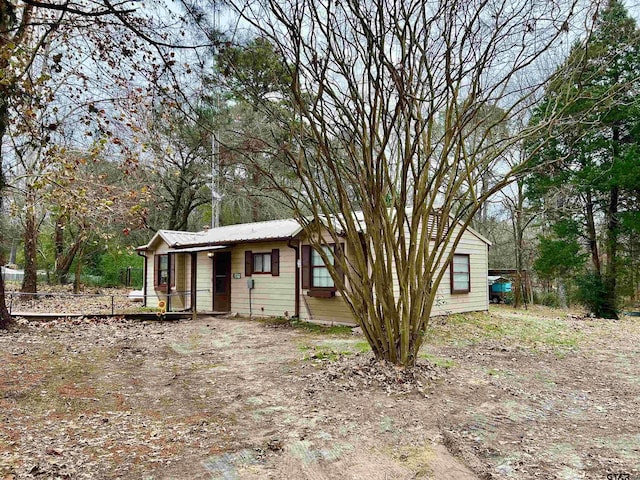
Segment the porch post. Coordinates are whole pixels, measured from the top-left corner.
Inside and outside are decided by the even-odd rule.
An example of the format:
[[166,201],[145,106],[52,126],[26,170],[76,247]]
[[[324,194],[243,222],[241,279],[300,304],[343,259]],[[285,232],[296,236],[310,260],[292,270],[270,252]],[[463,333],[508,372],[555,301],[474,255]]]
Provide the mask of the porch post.
[[198,252],[192,252],[191,255],[191,305],[192,317],[194,321],[197,317],[197,260]]
[[167,272],[168,276],[167,281],[167,304],[166,311],[171,313],[171,306],[172,276],[173,272],[172,271],[172,263],[173,253],[168,252],[167,257]]

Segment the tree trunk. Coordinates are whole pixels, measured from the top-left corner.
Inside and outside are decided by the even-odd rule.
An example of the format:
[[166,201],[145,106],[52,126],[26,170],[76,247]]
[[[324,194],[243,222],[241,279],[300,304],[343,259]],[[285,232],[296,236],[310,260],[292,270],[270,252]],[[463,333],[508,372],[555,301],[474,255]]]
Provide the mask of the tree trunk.
[[516,253],[515,257],[516,263],[516,276],[514,298],[514,307],[519,308],[522,302],[522,273],[523,229],[523,220],[522,216],[523,212],[523,188],[522,181],[519,180],[517,184],[518,194],[517,206],[515,214],[515,223],[516,229],[515,233]]
[[35,193],[29,187],[26,197],[26,213],[24,235],[24,274],[21,292],[26,293],[37,293],[37,250],[38,224],[36,216],[35,203]]
[[66,222],[66,217],[63,215],[59,215],[56,221],[54,236],[54,243],[56,260],[62,256],[64,251],[64,230]]
[[[0,329],[6,329],[13,322],[7,308],[5,298],[5,286],[3,277],[0,273]],[[0,143],[2,142],[8,126],[9,117],[7,104],[5,99],[6,91],[0,97]],[[0,148],[0,209],[2,209],[4,193],[6,186],[6,180],[4,175],[2,151]],[[4,239],[4,233],[0,237],[0,267],[5,265],[4,245],[2,245],[2,239]],[[0,27],[3,31],[7,31],[5,22],[0,22]],[[4,9],[0,9],[2,12],[2,19],[7,14]],[[0,222],[0,230],[3,226]]]
[[81,230],[77,235],[77,238],[66,253],[64,247],[64,229],[66,221],[65,216],[60,216],[56,224],[54,240],[55,246],[56,256],[54,277],[58,284],[63,284],[67,282],[66,278],[69,272],[75,257],[77,253],[84,241],[84,234]]
[[[607,255],[605,273],[603,277],[604,293],[604,301],[602,311],[603,318],[608,318],[617,319],[617,274],[618,228],[619,226],[618,221],[619,189],[618,185],[613,184],[609,193],[609,200],[606,213],[607,226],[606,237],[606,253]],[[620,140],[620,129],[617,124],[612,127],[612,163],[615,163],[618,156],[618,147]]]
[[558,299],[559,305],[557,305],[561,308],[567,308],[568,304],[567,300],[566,287],[564,283],[564,280],[559,280],[558,285]]
[[514,209],[512,217],[512,229],[514,245],[516,275],[515,277],[513,297],[514,301],[514,307],[519,308],[523,303],[527,303],[525,296],[527,287],[523,282],[524,256],[524,232],[528,224],[523,218],[524,212],[524,180],[518,180],[516,185],[517,189],[517,197],[514,201],[513,205]]
[[80,292],[81,279],[82,257],[82,251],[76,257],[77,261],[76,262],[76,267],[74,276],[73,289],[74,294],[79,294]]
[[[7,329],[12,322],[12,319],[9,313],[6,305],[5,296],[5,288],[4,279],[2,274],[0,274],[0,329]],[[4,257],[0,252],[0,265],[4,265]]]
[[604,301],[602,314],[604,318],[608,318],[617,319],[617,264],[618,230],[618,221],[617,217],[619,198],[619,187],[613,186],[610,193],[608,209],[607,210],[607,233],[606,246],[607,260],[603,282],[605,291],[604,296]]
[[587,226],[587,235],[590,253],[594,270],[597,275],[601,275],[601,268],[597,240],[597,236],[594,217],[593,202],[591,191],[589,189],[586,194],[586,209],[585,213]]

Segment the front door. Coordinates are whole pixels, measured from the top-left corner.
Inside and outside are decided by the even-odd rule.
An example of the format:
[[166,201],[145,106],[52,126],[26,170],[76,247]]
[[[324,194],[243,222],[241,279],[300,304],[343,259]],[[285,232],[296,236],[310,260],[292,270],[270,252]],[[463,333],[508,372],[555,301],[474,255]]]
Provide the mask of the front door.
[[213,311],[218,312],[229,312],[231,308],[231,252],[219,252],[214,254],[213,267]]

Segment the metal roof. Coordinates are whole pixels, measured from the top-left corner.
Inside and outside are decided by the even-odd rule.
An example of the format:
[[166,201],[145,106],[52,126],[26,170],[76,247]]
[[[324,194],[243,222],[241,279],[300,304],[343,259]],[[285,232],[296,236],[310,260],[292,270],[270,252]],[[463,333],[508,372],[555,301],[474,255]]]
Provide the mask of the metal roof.
[[201,252],[211,252],[224,249],[230,247],[227,245],[218,245],[214,246],[201,246],[181,248],[175,250],[180,253]]
[[302,231],[300,224],[295,219],[285,219],[232,225],[214,228],[202,232],[198,232],[198,236],[196,240],[193,244],[216,244],[235,243],[242,242],[292,238]]
[[487,277],[489,285],[491,285],[497,282],[503,281],[506,282],[510,282],[511,280],[505,277],[501,276],[489,276]]
[[138,248],[138,250],[146,250],[151,248],[160,237],[170,248],[179,249],[183,251],[190,247],[204,247],[216,245],[224,245],[244,242],[263,241],[292,238],[302,231],[300,224],[295,219],[287,219],[232,225],[213,228],[197,232],[186,232],[166,230],[159,230],[147,244]]
[[202,240],[202,232],[190,232],[178,231],[160,230],[158,233],[168,245],[173,246],[198,243]]
[[182,244],[192,244],[197,243],[201,235],[201,232],[190,232],[166,230],[158,230],[147,244],[136,248],[139,250],[146,250],[151,248],[160,237],[168,246],[172,247]]

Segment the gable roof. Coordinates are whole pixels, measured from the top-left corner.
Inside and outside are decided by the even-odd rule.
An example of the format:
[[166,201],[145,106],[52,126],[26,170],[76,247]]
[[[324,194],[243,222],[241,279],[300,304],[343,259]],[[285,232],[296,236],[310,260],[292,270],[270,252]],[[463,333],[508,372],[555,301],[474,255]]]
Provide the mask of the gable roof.
[[163,240],[169,247],[174,247],[183,243],[194,243],[199,241],[202,232],[190,232],[167,230],[158,230],[146,245],[137,247],[137,250],[147,250],[149,249],[160,240]]
[[295,219],[285,219],[283,220],[276,220],[232,225],[214,228],[207,231],[203,232],[203,237],[198,237],[198,242],[213,245],[244,242],[271,240],[289,239],[294,237],[303,230],[301,226]]
[[171,248],[180,249],[198,246],[212,246],[245,242],[276,240],[284,240],[292,238],[302,231],[300,224],[295,219],[286,219],[224,226],[196,232],[184,232],[165,230],[159,230],[147,244],[138,248],[138,250],[146,250],[151,248],[160,237]]

